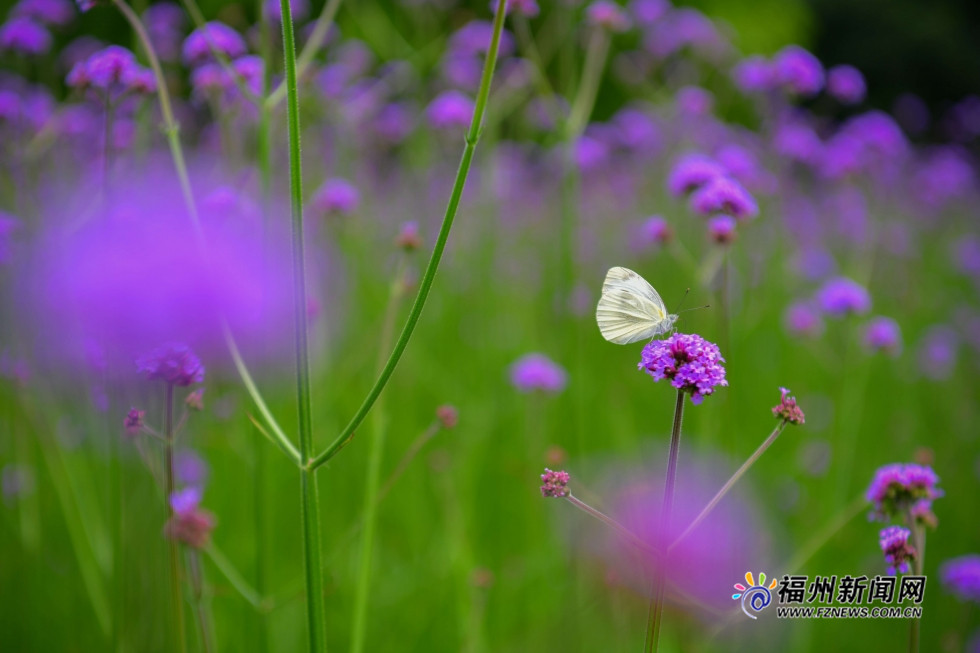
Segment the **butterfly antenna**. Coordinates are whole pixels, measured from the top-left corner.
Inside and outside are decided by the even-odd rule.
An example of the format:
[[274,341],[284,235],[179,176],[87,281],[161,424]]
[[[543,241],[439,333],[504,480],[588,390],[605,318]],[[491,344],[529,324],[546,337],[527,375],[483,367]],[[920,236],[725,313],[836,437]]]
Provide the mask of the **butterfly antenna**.
[[[690,288],[687,288],[683,296],[681,301],[678,304],[678,309],[683,305],[687,298],[690,292]],[[679,314],[682,311],[678,310],[677,313]]]
[[701,309],[710,308],[710,305],[706,304],[706,305],[695,307],[690,308],[678,311],[678,314],[685,312],[688,312]]

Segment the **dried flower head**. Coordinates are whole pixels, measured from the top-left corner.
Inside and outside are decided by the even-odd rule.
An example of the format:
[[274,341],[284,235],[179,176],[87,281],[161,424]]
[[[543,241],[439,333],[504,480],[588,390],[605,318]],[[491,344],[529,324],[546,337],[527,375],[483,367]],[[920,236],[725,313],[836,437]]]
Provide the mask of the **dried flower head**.
[[205,547],[215,526],[215,520],[212,514],[199,506],[202,497],[200,488],[194,487],[189,487],[173,493],[170,497],[170,503],[173,513],[166,525],[164,531],[167,537],[180,541],[193,548],[201,548]]
[[143,428],[144,424],[143,419],[145,415],[145,411],[139,410],[135,407],[130,409],[124,419],[124,429],[126,434],[132,437],[139,435]]
[[544,497],[553,497],[562,498],[568,496],[570,492],[567,487],[570,480],[570,475],[565,471],[555,471],[545,468],[545,472],[540,476],[543,483],[540,489]]
[[871,517],[884,521],[911,515],[915,519],[923,523],[935,523],[935,518],[931,511],[931,502],[945,493],[937,487],[939,479],[931,467],[911,463],[905,464],[895,463],[879,467],[866,493],[866,498],[872,505]]
[[185,399],[185,404],[190,410],[199,411],[203,410],[203,401],[204,387],[196,389],[187,395]]
[[162,380],[171,385],[184,387],[196,383],[203,383],[205,368],[201,361],[187,345],[182,343],[171,342],[163,345],[138,358],[136,362],[139,372],[144,373],[148,380]]
[[888,573],[893,575],[897,573],[907,573],[911,570],[909,562],[915,559],[917,554],[915,548],[908,543],[911,533],[909,529],[898,526],[890,526],[880,531],[880,546],[888,566]]
[[727,386],[726,373],[718,346],[694,334],[683,334],[677,333],[664,340],[654,340],[644,347],[638,368],[647,372],[656,380],[668,379],[674,388],[690,393],[693,404],[699,404],[719,386]]
[[445,404],[436,408],[436,416],[443,429],[452,429],[458,424],[458,411],[453,405]]
[[799,425],[805,423],[805,417],[803,412],[797,404],[795,397],[789,395],[790,391],[786,388],[780,387],[781,397],[780,403],[772,408],[772,412],[774,416],[785,421],[790,424]]

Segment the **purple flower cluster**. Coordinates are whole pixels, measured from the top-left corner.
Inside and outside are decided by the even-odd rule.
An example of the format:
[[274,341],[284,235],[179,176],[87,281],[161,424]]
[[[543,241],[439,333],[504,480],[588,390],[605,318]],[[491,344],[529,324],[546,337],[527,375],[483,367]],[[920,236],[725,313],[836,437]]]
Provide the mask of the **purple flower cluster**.
[[561,392],[567,384],[567,373],[562,367],[543,354],[531,353],[517,360],[511,367],[510,379],[515,388],[522,392],[528,392],[539,391],[551,394]]
[[870,295],[865,287],[846,277],[837,277],[829,280],[821,287],[816,296],[817,301],[821,308],[826,314],[836,317],[867,313],[871,307],[871,299]]
[[19,0],[12,10],[10,15],[26,17],[48,26],[64,26],[71,22],[77,15],[73,3],[69,0]]
[[622,32],[628,30],[631,26],[631,22],[627,13],[617,4],[610,0],[595,0],[587,7],[586,12],[588,22],[593,25],[599,27],[615,32]]
[[217,99],[223,108],[228,108],[241,100],[242,94],[238,84],[240,83],[254,95],[260,95],[263,77],[264,63],[261,57],[253,55],[244,55],[230,62],[230,71],[220,64],[215,62],[202,64],[191,73],[191,85],[196,96]]
[[875,317],[864,328],[864,344],[870,350],[876,352],[883,352],[895,357],[901,352],[902,346],[901,329],[895,320],[887,317]]
[[310,201],[310,206],[315,212],[325,215],[345,215],[355,212],[360,202],[360,194],[357,188],[348,181],[342,178],[332,178],[326,180],[314,194]]
[[719,348],[698,335],[677,333],[664,340],[654,340],[643,349],[638,369],[647,371],[656,381],[668,379],[673,387],[690,394],[693,404],[700,404],[705,396],[711,395],[717,386],[727,386],[726,374]]
[[838,65],[827,71],[827,92],[841,103],[849,105],[858,104],[863,101],[866,93],[866,85],[862,73],[854,67],[849,65]]
[[912,532],[908,529],[898,526],[890,526],[880,531],[879,538],[880,546],[888,567],[888,573],[894,575],[898,573],[908,573],[910,569],[910,562],[916,558],[917,554],[915,548],[908,542]]
[[139,372],[146,375],[147,380],[161,380],[169,384],[182,387],[203,382],[205,373],[205,368],[201,361],[186,344],[173,342],[163,345],[138,358],[136,362]]
[[37,56],[45,54],[50,50],[52,42],[52,36],[43,25],[31,18],[24,16],[16,16],[11,18],[0,27],[0,52],[7,51],[30,56]]
[[795,397],[789,395],[790,391],[786,388],[780,387],[781,398],[780,403],[772,408],[773,415],[779,419],[783,420],[790,424],[799,425],[805,423],[805,416],[803,412],[797,404]]
[[562,498],[567,496],[571,493],[567,486],[570,480],[570,475],[565,471],[555,471],[545,468],[545,472],[540,476],[543,484],[540,489],[544,497],[551,497]]
[[696,190],[690,197],[691,209],[700,214],[708,216],[720,213],[731,216],[737,219],[745,219],[755,217],[758,213],[758,207],[754,199],[740,183],[729,177],[723,176],[715,176]]
[[66,78],[66,83],[69,87],[83,90],[91,88],[114,100],[127,93],[153,93],[156,89],[156,83],[152,71],[140,65],[131,51],[121,46],[111,45],[94,53],[84,60],[80,61],[73,66]]
[[187,65],[194,67],[214,60],[212,48],[229,59],[235,59],[245,54],[246,50],[246,45],[244,40],[238,32],[229,26],[219,21],[212,21],[195,30],[185,39],[182,49],[183,59]]
[[948,591],[965,601],[980,603],[980,554],[970,554],[947,560],[940,565],[939,572],[942,583]]
[[726,172],[724,168],[714,160],[702,154],[693,153],[682,156],[674,165],[667,181],[667,187],[671,194],[678,197],[689,194],[701,187],[716,177],[723,176]]
[[475,102],[462,92],[451,90],[438,95],[429,105],[426,112],[430,125],[437,129],[444,129],[464,127],[468,126],[472,118]]
[[824,88],[825,76],[822,64],[812,53],[798,46],[790,45],[779,52],[775,57],[772,64],[774,68],[774,80],[785,89],[794,94],[805,97],[816,95]]
[[943,495],[943,491],[937,487],[939,478],[930,467],[911,463],[907,464],[895,463],[886,465],[878,469],[866,493],[866,498],[872,505],[872,518],[884,521],[893,518],[902,518],[911,513],[919,522],[935,524],[935,518],[931,511],[932,502]]
[[199,549],[205,547],[215,526],[215,521],[213,515],[199,506],[203,495],[200,488],[191,486],[173,493],[169,498],[171,509],[173,514],[167,523],[164,531],[167,537],[178,540],[191,547]]
[[145,411],[139,410],[135,407],[130,409],[124,419],[124,429],[126,434],[132,437],[139,435],[143,428],[144,424],[143,420],[145,415]]

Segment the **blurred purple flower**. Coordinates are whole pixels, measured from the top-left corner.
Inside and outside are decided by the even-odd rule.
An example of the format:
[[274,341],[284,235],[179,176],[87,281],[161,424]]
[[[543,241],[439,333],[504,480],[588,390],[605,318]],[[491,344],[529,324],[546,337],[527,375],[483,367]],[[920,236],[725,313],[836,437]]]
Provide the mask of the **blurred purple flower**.
[[649,157],[656,155],[661,149],[663,145],[663,137],[660,129],[648,113],[640,109],[627,106],[620,110],[613,116],[611,123],[619,132],[619,146]]
[[959,345],[959,337],[955,331],[946,325],[934,325],[928,329],[921,339],[918,346],[918,356],[919,368],[926,377],[936,381],[948,379],[954,370],[957,362]]
[[161,380],[171,385],[183,387],[204,381],[205,368],[201,361],[187,345],[182,343],[172,342],[163,345],[139,357],[136,362],[138,371],[146,376],[147,380]]
[[346,215],[356,211],[360,202],[360,193],[350,182],[342,178],[332,178],[326,180],[314,194],[310,201],[310,208],[321,214],[336,215]]
[[961,600],[980,603],[980,554],[969,554],[954,558],[948,559],[941,564],[939,568],[940,578],[947,591],[955,595]]
[[[297,23],[303,21],[308,17],[310,9],[309,0],[289,0],[292,19]],[[273,22],[277,24],[281,23],[282,13],[282,8],[280,0],[266,0],[263,4],[263,9],[265,16]]]
[[198,487],[188,487],[177,491],[170,495],[169,501],[172,509],[177,516],[185,516],[191,514],[199,507],[202,497],[202,490]]
[[819,60],[811,53],[801,47],[794,45],[789,45],[776,54],[773,61],[775,78],[782,86],[794,94],[806,97],[818,94],[824,87],[824,70]]
[[[449,39],[449,49],[460,55],[466,55],[473,56],[485,54],[491,43],[493,32],[493,25],[490,21],[480,20],[472,20],[455,32]],[[514,47],[514,41],[512,35],[505,29],[501,34],[498,52],[498,56],[502,59],[513,53]]]
[[594,171],[606,165],[610,159],[610,151],[608,145],[602,140],[594,136],[587,133],[579,137],[574,144],[574,158],[577,165],[582,171]]
[[690,198],[691,209],[702,215],[708,216],[716,214],[724,214],[740,220],[755,217],[758,213],[758,206],[750,194],[734,179],[724,176],[715,176],[695,191]]
[[882,466],[877,470],[866,493],[866,498],[872,505],[871,518],[883,521],[906,517],[914,507],[930,509],[932,501],[943,496],[943,491],[937,487],[939,478],[930,467],[911,463],[895,463]]
[[186,23],[186,17],[184,11],[177,5],[171,2],[157,2],[152,4],[144,11],[142,19],[148,33],[149,38],[160,59],[164,61],[171,62],[178,60],[181,54],[181,46]]
[[[508,15],[512,13],[524,16],[528,18],[532,18],[538,15],[540,10],[536,0],[507,0],[505,10]],[[491,11],[496,13],[497,2],[490,2]]]
[[801,120],[786,120],[778,125],[773,137],[773,145],[776,152],[785,157],[802,163],[813,164],[819,160],[823,150],[823,144],[813,128]]
[[673,387],[691,394],[692,402],[696,405],[701,403],[704,397],[711,395],[716,387],[728,385],[725,375],[724,361],[717,346],[694,334],[683,334],[677,333],[664,340],[654,340],[644,347],[638,369],[645,371],[657,381],[667,379]]
[[716,177],[723,176],[726,172],[718,163],[703,154],[692,153],[684,155],[675,162],[667,181],[667,187],[671,194],[679,197],[696,190]]
[[170,494],[169,500],[173,513],[165,528],[165,534],[169,537],[180,541],[194,548],[203,548],[208,542],[215,523],[213,516],[208,512],[200,508],[200,503],[202,496],[200,488],[188,487]]
[[795,397],[789,395],[790,391],[786,388],[780,387],[781,398],[780,403],[772,408],[772,412],[774,416],[791,424],[800,425],[805,423],[805,416],[803,412],[797,404]]
[[472,99],[459,91],[449,90],[438,95],[429,105],[426,112],[430,125],[438,129],[456,128],[468,126],[472,118],[474,109],[474,103]]
[[645,219],[638,227],[635,231],[635,237],[632,242],[644,248],[656,246],[661,246],[667,244],[673,238],[673,231],[667,221],[661,215],[654,215]]
[[543,354],[531,353],[520,358],[510,367],[510,379],[515,388],[524,393],[539,391],[553,394],[561,392],[567,384],[567,373],[562,367]]
[[766,58],[756,55],[741,60],[732,70],[732,78],[736,85],[744,92],[755,92],[767,90],[774,84],[776,71],[773,65]]
[[177,452],[174,462],[174,473],[176,482],[180,485],[197,490],[197,495],[199,498],[207,481],[209,473],[208,465],[201,456],[191,449],[185,449]]
[[476,92],[480,84],[483,68],[483,62],[477,55],[461,54],[453,50],[447,50],[442,60],[441,71],[443,76],[450,86],[470,92]]
[[11,16],[20,16],[29,18],[47,26],[64,26],[71,22],[76,16],[74,4],[69,0],[19,0],[11,11]]
[[246,45],[244,40],[238,32],[229,26],[219,21],[212,21],[196,29],[185,39],[182,49],[184,62],[192,68],[214,60],[211,47],[231,60],[246,54]]
[[706,226],[709,239],[713,242],[720,245],[726,245],[732,243],[735,239],[737,235],[736,228],[736,219],[729,215],[719,214],[721,215],[715,215],[709,219]]
[[821,313],[808,302],[797,302],[790,305],[787,309],[784,318],[784,326],[791,334],[810,337],[816,337],[823,333],[824,327]]
[[16,16],[11,18],[0,27],[0,52],[8,51],[23,55],[43,55],[49,51],[52,43],[52,37],[48,30],[41,24],[26,16]]
[[647,27],[655,23],[666,14],[671,8],[669,0],[631,0],[627,8],[630,14],[638,25]]
[[827,90],[829,94],[842,103],[848,105],[857,104],[863,101],[866,93],[866,87],[863,75],[857,68],[846,64],[835,66],[827,71]]
[[677,90],[675,97],[675,105],[677,108],[677,113],[682,116],[695,117],[703,117],[711,114],[714,106],[714,95],[709,91],[703,88],[695,86],[686,86]]
[[155,78],[150,70],[139,65],[134,54],[129,50],[119,45],[111,45],[94,53],[84,61],[76,63],[66,78],[66,84],[70,87],[80,89],[94,88],[115,100],[125,93],[133,92],[142,93],[153,93],[156,89]]
[[879,351],[884,352],[892,356],[896,356],[901,352],[902,346],[901,329],[896,321],[887,317],[875,317],[865,327],[863,337],[865,346],[872,351]]
[[965,152],[953,147],[945,147],[934,151],[919,163],[913,177],[912,186],[917,198],[928,206],[934,209],[944,208],[947,203],[962,198],[975,189],[976,173],[969,157]]
[[124,419],[123,423],[125,432],[128,436],[133,437],[139,435],[143,428],[145,412],[134,407],[130,409]]
[[413,128],[414,113],[403,103],[393,102],[382,107],[374,118],[371,124],[371,131],[372,135],[392,144],[400,143],[406,138]]
[[542,485],[540,491],[544,497],[549,497],[562,498],[568,496],[571,492],[566,488],[570,480],[570,475],[565,471],[555,471],[545,468],[544,472],[541,476]]
[[854,281],[845,277],[836,277],[827,281],[818,291],[816,297],[818,303],[824,313],[836,317],[840,317],[853,314],[865,314],[871,309],[871,298],[866,288]]
[[622,32],[628,30],[631,26],[631,21],[627,13],[617,4],[611,0],[595,0],[590,3],[586,9],[587,20],[591,25],[609,30],[613,32]]
[[908,573],[910,569],[909,561],[916,559],[916,551],[908,542],[911,533],[909,529],[898,526],[890,526],[880,531],[880,546],[888,566],[888,573],[894,575],[898,573]]

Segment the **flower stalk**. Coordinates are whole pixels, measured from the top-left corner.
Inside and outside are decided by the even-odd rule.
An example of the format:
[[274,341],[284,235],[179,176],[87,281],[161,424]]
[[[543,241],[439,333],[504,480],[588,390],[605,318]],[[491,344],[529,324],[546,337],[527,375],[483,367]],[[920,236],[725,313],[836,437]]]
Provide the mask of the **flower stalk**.
[[[171,593],[171,604],[175,628],[174,635],[178,640],[178,650],[186,651],[185,629],[180,574],[179,544],[176,538],[168,537],[168,552]],[[171,520],[175,518],[175,511],[169,500],[175,491],[174,468],[174,445],[176,436],[173,421],[173,401],[174,387],[173,383],[167,383],[166,388],[164,422],[165,490],[169,516]]]

